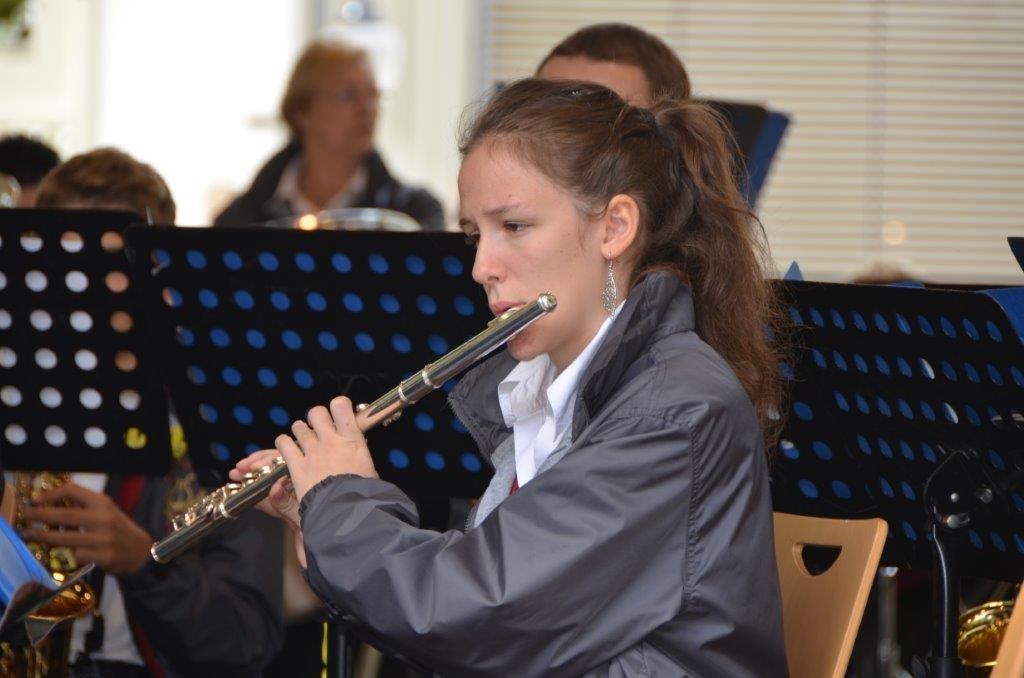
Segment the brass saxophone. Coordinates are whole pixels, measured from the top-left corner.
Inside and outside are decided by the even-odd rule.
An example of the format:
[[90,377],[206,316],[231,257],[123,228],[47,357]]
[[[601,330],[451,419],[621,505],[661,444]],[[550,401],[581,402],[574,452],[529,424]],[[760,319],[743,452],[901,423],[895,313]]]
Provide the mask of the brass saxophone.
[[[15,646],[5,643],[0,644],[0,676],[25,676],[31,678],[67,675],[71,640],[72,620],[93,611],[96,605],[95,595],[89,585],[79,581],[65,589],[44,606],[32,613],[31,618],[57,624],[52,631],[35,645]],[[20,533],[29,525],[23,512],[38,495],[70,481],[70,473],[37,472],[17,472],[14,484],[14,516],[13,527]],[[26,545],[35,558],[49,571],[58,585],[64,584],[79,566],[70,548],[48,546],[42,543],[30,541]]]
[[[553,294],[545,293],[529,304],[506,312],[492,320],[484,330],[408,378],[369,405],[358,405],[355,422],[363,433],[379,424],[386,425],[398,418],[405,407],[414,403],[452,378],[501,345],[527,326],[556,308],[557,302]],[[213,491],[173,520],[171,533],[151,546],[151,555],[156,562],[166,563],[193,545],[221,523],[234,518],[266,497],[277,480],[287,475],[287,467],[282,457],[276,457],[272,463],[246,475],[241,482],[227,484]]]
[[961,615],[957,641],[958,645],[958,653],[964,666],[966,676],[973,677],[989,676],[996,664],[996,659],[1014,609],[1014,600],[1012,599],[991,601],[969,609]]

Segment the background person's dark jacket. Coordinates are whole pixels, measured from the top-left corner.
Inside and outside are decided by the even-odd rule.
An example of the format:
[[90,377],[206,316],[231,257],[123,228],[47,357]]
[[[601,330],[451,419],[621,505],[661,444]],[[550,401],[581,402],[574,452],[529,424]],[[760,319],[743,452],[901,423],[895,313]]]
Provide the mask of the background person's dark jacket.
[[[424,230],[443,230],[445,225],[442,206],[432,194],[423,189],[408,186],[399,182],[391,175],[377,152],[373,150],[363,162],[367,173],[367,186],[351,206],[355,208],[381,208],[394,210],[405,214],[416,220]],[[250,226],[276,219],[286,218],[294,214],[285,200],[275,195],[282,175],[289,162],[301,153],[301,147],[294,140],[276,154],[259,170],[250,187],[214,219],[214,227],[231,227]]]
[[[253,509],[222,526],[192,549],[164,566],[151,561],[137,573],[118,576],[128,619],[141,654],[146,658],[146,651],[140,644],[148,641],[165,676],[259,676],[283,643],[282,578],[283,533],[279,522]],[[169,478],[144,478],[138,500],[131,516],[157,539],[169,531],[167,497],[172,488]],[[106,492],[116,498],[120,484],[130,480],[111,476]]]

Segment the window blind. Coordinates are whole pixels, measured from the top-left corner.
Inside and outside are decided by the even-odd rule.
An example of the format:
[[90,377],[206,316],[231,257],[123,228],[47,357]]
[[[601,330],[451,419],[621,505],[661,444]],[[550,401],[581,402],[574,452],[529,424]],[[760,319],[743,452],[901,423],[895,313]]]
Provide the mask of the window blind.
[[488,0],[482,13],[482,78],[489,82],[527,76],[552,46],[579,26],[606,21],[631,22],[662,37],[683,58],[698,97],[760,103],[791,116],[791,124],[761,196],[759,211],[780,270],[796,259],[809,278],[843,281],[879,258],[901,264],[923,279],[953,283],[1024,284],[1024,276],[1006,246],[1007,235],[1024,235],[1024,17],[1024,3],[1017,1],[932,0],[791,1],[601,0]]

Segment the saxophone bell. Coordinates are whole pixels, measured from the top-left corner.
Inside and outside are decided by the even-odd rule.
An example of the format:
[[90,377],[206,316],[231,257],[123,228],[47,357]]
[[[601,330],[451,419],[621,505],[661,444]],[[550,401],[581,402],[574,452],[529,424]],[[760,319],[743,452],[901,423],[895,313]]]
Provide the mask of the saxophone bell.
[[[0,675],[7,676],[63,675],[67,674],[71,640],[72,620],[94,611],[97,602],[93,591],[83,579],[93,567],[92,563],[80,568],[70,549],[28,540],[25,547],[53,579],[53,588],[38,583],[24,585],[15,593],[3,615],[5,622],[15,619],[23,619],[24,634],[28,644],[23,646],[9,642],[0,642]],[[21,534],[30,525],[24,511],[38,495],[70,481],[70,473],[16,472],[13,488],[13,528]],[[73,505],[68,500],[64,506]]]
[[961,615],[957,641],[958,654],[963,663],[966,675],[972,678],[989,676],[996,663],[996,658],[1010,622],[1014,607],[1014,599],[991,601],[969,609]]

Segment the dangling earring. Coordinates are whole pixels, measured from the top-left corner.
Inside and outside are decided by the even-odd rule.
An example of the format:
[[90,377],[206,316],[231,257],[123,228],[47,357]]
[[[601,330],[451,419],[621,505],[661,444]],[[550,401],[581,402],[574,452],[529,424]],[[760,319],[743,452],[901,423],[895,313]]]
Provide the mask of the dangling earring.
[[614,311],[617,305],[617,289],[613,271],[612,261],[608,259],[608,264],[606,278],[604,288],[602,294],[602,304],[607,313],[611,315]]

